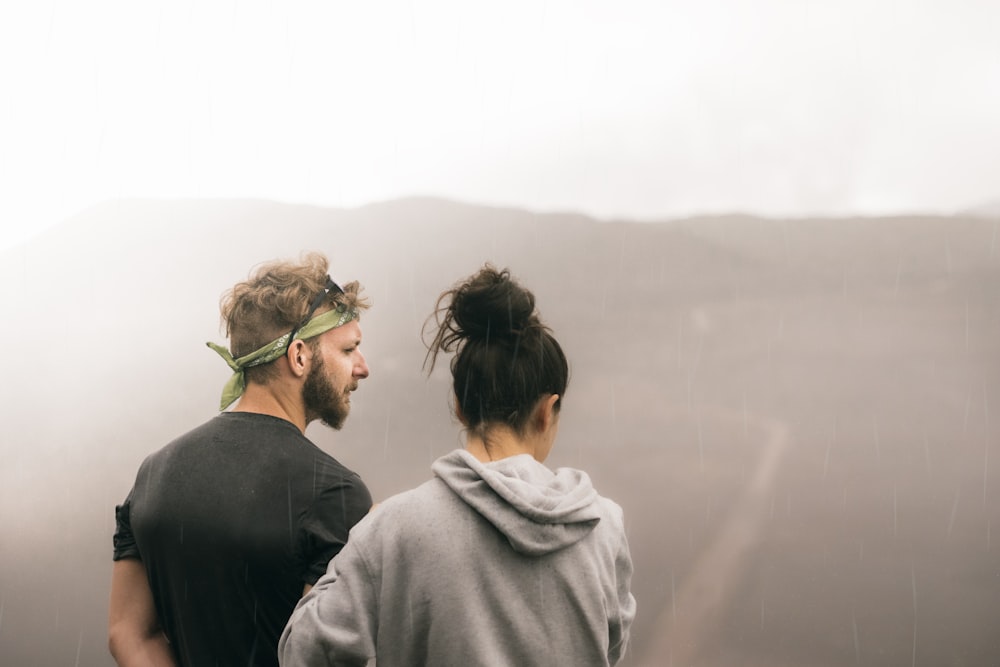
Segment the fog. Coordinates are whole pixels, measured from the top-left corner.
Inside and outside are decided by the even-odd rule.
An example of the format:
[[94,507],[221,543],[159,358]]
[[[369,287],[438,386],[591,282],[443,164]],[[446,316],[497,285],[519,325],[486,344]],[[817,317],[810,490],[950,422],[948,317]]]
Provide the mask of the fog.
[[575,210],[602,217],[644,218],[736,211],[783,216],[953,212],[995,198],[1000,161],[1000,44],[996,36],[1000,5],[990,0],[847,0],[816,2],[713,0],[464,3],[459,0],[351,2],[147,2],[52,0],[3,4],[0,15],[0,79],[5,95],[0,111],[0,248],[101,201],[123,197],[248,197],[349,207],[414,194],[548,210]]
[[449,408],[447,372],[424,375],[420,329],[440,292],[488,261],[507,267],[535,293],[542,315],[566,349],[572,372],[550,465],[585,468],[601,492],[622,504],[635,567],[634,590],[639,609],[626,665],[978,665],[1000,661],[1000,558],[1000,482],[996,473],[1000,431],[1000,218],[988,217],[774,219],[734,216],[640,223],[478,206],[432,199],[407,199],[346,210],[243,200],[111,200],[0,254],[3,437],[0,448],[0,665],[110,665],[105,631],[114,513],[144,456],[214,414],[229,370],[203,342],[220,341],[218,297],[259,262],[321,249],[338,280],[360,280],[375,306],[361,320],[371,375],[353,397],[353,412],[342,432],[311,425],[307,435],[365,479],[377,501],[428,479],[430,462],[462,442]]

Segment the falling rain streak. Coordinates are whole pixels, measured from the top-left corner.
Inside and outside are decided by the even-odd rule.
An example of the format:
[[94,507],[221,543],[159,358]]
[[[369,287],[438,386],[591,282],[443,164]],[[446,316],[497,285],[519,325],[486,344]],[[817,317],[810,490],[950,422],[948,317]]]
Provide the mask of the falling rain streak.
[[705,471],[705,466],[704,447],[702,427],[702,417],[699,413],[697,420],[697,439],[699,451],[699,466],[702,473]]
[[745,389],[742,395],[742,411],[743,429],[743,433],[744,439],[748,436],[748,418],[747,397]]
[[984,379],[983,384],[983,397],[984,419],[985,425],[988,429],[990,420],[989,397],[986,381]]
[[388,405],[386,411],[383,448],[383,460],[388,460],[388,455],[391,415],[391,405]]
[[971,321],[970,306],[968,298],[966,298],[965,303],[965,347],[966,351],[970,351],[970,339]]
[[916,663],[917,639],[917,590],[915,572],[915,568],[911,564],[911,579],[912,589],[913,611],[913,634],[911,667],[915,667]]
[[897,537],[898,531],[898,508],[897,485],[895,482],[893,485],[893,538]]
[[671,580],[671,615],[673,620],[676,621],[677,616],[676,599],[675,572],[671,570],[670,578]]
[[900,281],[902,273],[902,269],[903,261],[901,254],[897,260],[897,264],[893,294],[893,298],[898,298],[900,285]]
[[683,319],[679,317],[677,322],[676,351],[676,366],[679,371],[683,368],[682,354],[683,348]]
[[874,441],[876,452],[876,461],[881,463],[881,443],[879,429],[879,421],[877,416],[873,418],[873,431]]
[[856,664],[861,665],[861,649],[856,615],[852,614],[852,625]]
[[823,480],[826,480],[828,471],[832,444],[828,442],[825,452],[823,467],[823,474],[822,476]]
[[961,486],[956,491],[954,500],[952,506],[947,531],[947,538],[951,537],[958,509],[961,491]]
[[984,445],[983,483],[983,505],[986,506],[987,504],[988,480],[989,466],[989,444],[987,441]]
[[970,388],[967,393],[964,412],[963,425],[963,435],[967,435],[969,427],[973,400],[973,390]]
[[610,386],[610,400],[611,420],[613,435],[615,435],[617,440],[617,419],[616,396],[616,392],[613,382]]

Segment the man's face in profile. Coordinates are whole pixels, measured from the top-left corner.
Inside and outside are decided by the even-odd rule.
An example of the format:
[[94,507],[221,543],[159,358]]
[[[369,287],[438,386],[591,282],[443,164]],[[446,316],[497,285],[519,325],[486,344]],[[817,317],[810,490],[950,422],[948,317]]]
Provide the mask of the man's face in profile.
[[361,341],[361,330],[357,319],[331,330],[319,336],[313,349],[312,364],[303,386],[303,398],[308,419],[318,418],[332,428],[340,430],[350,411],[350,393],[357,389],[359,381],[368,376],[369,370],[365,359],[359,348]]

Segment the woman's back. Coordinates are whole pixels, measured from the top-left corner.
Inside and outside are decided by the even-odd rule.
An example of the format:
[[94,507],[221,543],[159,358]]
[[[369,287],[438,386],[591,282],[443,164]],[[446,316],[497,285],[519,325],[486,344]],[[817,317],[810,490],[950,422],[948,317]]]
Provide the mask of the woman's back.
[[[463,450],[456,450],[433,464],[435,479],[386,501],[355,528],[349,543],[314,590],[337,589],[337,595],[319,595],[314,603],[303,605],[293,617],[292,632],[283,640],[282,657],[297,664],[316,664],[317,656],[343,656],[328,664],[354,664],[352,660],[377,655],[380,667],[423,665],[613,665],[623,653],[635,605],[628,588],[631,566],[619,506],[597,494],[585,473],[567,468],[553,472],[526,454],[483,464]],[[377,609],[376,615],[357,615],[357,608]],[[339,619],[333,627],[323,624],[327,618]]]

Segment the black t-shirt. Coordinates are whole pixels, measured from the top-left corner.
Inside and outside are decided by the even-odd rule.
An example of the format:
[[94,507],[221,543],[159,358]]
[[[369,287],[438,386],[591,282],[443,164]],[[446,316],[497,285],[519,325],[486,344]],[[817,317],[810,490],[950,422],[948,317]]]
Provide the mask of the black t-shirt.
[[114,559],[139,558],[146,569],[159,618],[181,664],[192,667],[234,665],[275,666],[277,641],[306,584],[313,584],[347,541],[349,531],[371,508],[371,495],[359,476],[316,447],[290,422],[266,415],[231,412],[223,413],[152,454],[141,464],[134,486],[124,504],[116,508]]

